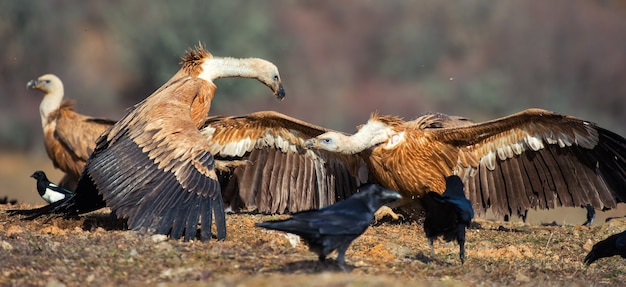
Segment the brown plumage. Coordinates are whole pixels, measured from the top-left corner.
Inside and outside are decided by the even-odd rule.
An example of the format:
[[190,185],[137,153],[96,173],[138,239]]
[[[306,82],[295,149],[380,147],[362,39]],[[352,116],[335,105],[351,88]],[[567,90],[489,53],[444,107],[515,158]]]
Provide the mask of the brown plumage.
[[307,141],[307,146],[347,154],[358,154],[366,161],[370,172],[377,181],[387,188],[397,190],[408,200],[400,204],[417,203],[419,198],[431,190],[441,194],[445,189],[445,177],[456,173],[462,178],[466,187],[465,191],[477,214],[483,214],[489,207],[498,215],[521,214],[531,208],[549,209],[559,206],[578,207],[587,203],[598,209],[615,207],[618,201],[626,201],[626,141],[623,137],[583,120],[539,109],[530,109],[506,117],[482,123],[461,122],[457,127],[446,125],[447,119],[438,127],[427,121],[431,114],[406,122],[400,120],[390,121],[375,114],[356,134],[349,136],[331,132]]
[[210,142],[208,150],[217,159],[224,161],[237,161],[244,164],[235,164],[231,169],[219,172],[224,200],[235,211],[241,210],[268,213],[296,212],[324,207],[346,198],[355,192],[360,184],[368,181],[363,169],[359,177],[359,168],[364,168],[364,163],[360,158],[316,150],[305,150],[304,143],[306,139],[331,131],[276,112],[264,111],[241,116],[215,116],[207,119],[202,132]]
[[68,189],[74,190],[87,160],[94,149],[98,138],[104,131],[116,122],[112,120],[90,117],[74,112],[74,101],[64,100],[64,89],[62,81],[56,76],[51,74],[46,74],[27,83],[27,88],[39,90],[45,94],[40,105],[40,111],[46,152],[56,168],[66,173],[59,185]]
[[225,219],[221,192],[216,173],[214,157],[208,148],[209,142],[199,129],[204,125],[216,87],[212,80],[225,77],[255,78],[270,88],[279,99],[285,97],[277,67],[266,60],[253,58],[243,59],[213,57],[201,47],[188,51],[183,58],[182,67],[171,79],[151,95],[130,109],[125,116],[101,136],[94,151],[88,161],[77,188],[76,195],[70,199],[32,212],[18,212],[32,216],[61,212],[67,214],[88,212],[107,205],[119,218],[127,218],[129,229],[151,233],[169,234],[173,238],[177,239],[184,235],[185,240],[194,239],[201,221],[201,240],[210,240],[213,216],[216,222],[218,239],[224,239],[226,235]]

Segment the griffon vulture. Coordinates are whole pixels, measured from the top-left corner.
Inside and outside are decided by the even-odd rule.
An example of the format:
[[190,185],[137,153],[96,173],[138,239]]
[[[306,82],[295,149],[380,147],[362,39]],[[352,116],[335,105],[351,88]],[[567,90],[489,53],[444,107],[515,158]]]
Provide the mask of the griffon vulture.
[[418,199],[428,192],[444,193],[445,187],[445,177],[455,174],[461,177],[466,187],[465,191],[478,215],[484,214],[489,207],[497,215],[519,215],[532,208],[548,209],[559,206],[576,207],[591,204],[595,209],[614,208],[619,201],[626,202],[626,141],[623,137],[589,122],[573,117],[539,109],[529,109],[509,116],[485,122],[453,127],[433,128],[428,122],[432,117],[428,115],[406,122],[396,117],[374,115],[355,135],[348,136],[332,131],[307,141],[307,147],[321,149],[344,154],[357,154],[366,161],[370,173],[377,182],[390,189],[399,190],[405,200],[394,207],[418,203]]
[[98,138],[104,131],[116,122],[112,120],[90,117],[74,112],[74,101],[64,100],[64,89],[62,81],[56,76],[52,74],[46,74],[27,83],[27,88],[40,90],[45,94],[39,107],[43,131],[44,143],[47,153],[55,167],[66,173],[59,183],[61,187],[74,190],[87,160],[94,149]]
[[206,121],[216,87],[212,80],[227,77],[255,78],[270,88],[280,100],[285,94],[278,71],[275,65],[265,60],[254,58],[239,59],[214,57],[201,46],[184,54],[181,68],[170,80],[148,97],[130,109],[125,116],[100,137],[79,181],[75,196],[35,210],[16,212],[34,217],[49,213],[77,214],[92,211],[108,205],[119,218],[127,218],[130,229],[152,233],[169,234],[173,238],[177,239],[184,235],[184,240],[195,239],[198,225],[201,221],[201,237],[202,241],[211,239],[212,214],[216,223],[218,239],[224,239],[226,235],[224,208],[213,155],[207,148],[209,143],[200,130]]

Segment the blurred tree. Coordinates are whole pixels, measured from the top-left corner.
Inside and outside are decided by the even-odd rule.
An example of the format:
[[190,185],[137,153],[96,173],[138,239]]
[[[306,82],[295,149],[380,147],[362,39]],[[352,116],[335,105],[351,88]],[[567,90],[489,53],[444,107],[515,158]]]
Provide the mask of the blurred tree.
[[620,0],[586,1],[553,0],[503,1],[473,0],[451,3],[443,1],[376,0],[260,1],[233,0],[221,1],[156,1],[0,0],[0,101],[0,146],[43,151],[37,108],[41,94],[24,90],[25,82],[44,73],[56,73],[64,81],[67,97],[77,100],[79,112],[118,119],[127,107],[148,96],[174,73],[185,50],[202,42],[215,56],[264,57],[279,65],[287,91],[287,99],[279,104],[269,97],[265,88],[250,80],[230,79],[219,80],[213,113],[239,114],[265,109],[274,109],[330,128],[351,131],[375,110],[411,118],[423,111],[434,110],[484,120],[532,107],[539,107],[581,117],[624,135],[626,116],[626,5]]

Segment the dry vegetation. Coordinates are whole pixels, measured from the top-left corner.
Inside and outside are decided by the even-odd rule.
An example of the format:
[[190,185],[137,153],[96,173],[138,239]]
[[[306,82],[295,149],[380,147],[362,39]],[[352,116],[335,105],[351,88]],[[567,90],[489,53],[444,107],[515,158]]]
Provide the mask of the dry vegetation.
[[196,242],[172,241],[161,235],[148,236],[125,230],[120,222],[111,222],[107,213],[95,213],[75,219],[54,218],[25,221],[7,215],[5,209],[33,207],[24,205],[0,205],[0,286],[17,285],[79,286],[88,285],[120,286],[153,285],[157,284],[191,286],[211,284],[218,286],[371,286],[440,285],[461,286],[520,285],[622,285],[626,275],[626,266],[621,258],[617,257],[602,260],[586,269],[581,261],[595,242],[626,228],[626,219],[616,219],[600,226],[546,226],[525,224],[518,222],[497,222],[477,220],[474,228],[468,230],[466,265],[460,266],[457,244],[436,242],[436,256],[431,258],[421,225],[414,222],[394,224],[386,223],[369,228],[366,233],[355,241],[346,254],[350,272],[342,273],[331,259],[327,264],[317,263],[315,255],[300,244],[294,247],[283,233],[263,230],[253,227],[255,222],[274,218],[266,215],[235,214],[227,216],[228,236],[226,241]]

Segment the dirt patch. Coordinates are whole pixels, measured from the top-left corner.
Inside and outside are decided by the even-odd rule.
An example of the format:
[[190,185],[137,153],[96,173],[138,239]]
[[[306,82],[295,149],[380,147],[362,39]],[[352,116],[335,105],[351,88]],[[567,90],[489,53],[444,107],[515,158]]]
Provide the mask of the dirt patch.
[[616,219],[600,226],[545,226],[524,224],[519,222],[498,222],[477,220],[474,228],[468,230],[466,249],[466,264],[460,265],[457,245],[440,241],[435,242],[436,255],[432,257],[421,225],[414,223],[387,223],[370,227],[365,234],[356,240],[345,254],[350,273],[341,272],[332,259],[323,264],[296,239],[282,233],[255,228],[253,223],[276,218],[276,216],[237,214],[227,216],[228,236],[225,241],[191,242],[174,241],[159,235],[141,235],[124,229],[123,223],[112,221],[106,212],[95,213],[74,219],[52,218],[24,221],[6,214],[5,209],[30,207],[26,205],[0,205],[0,285],[97,286],[136,286],[161,284],[190,286],[211,284],[217,286],[369,286],[444,285],[448,286],[503,285],[621,285],[626,277],[626,265],[623,258],[615,257],[601,260],[587,268],[581,262],[594,243],[610,235],[626,229],[626,219]]

